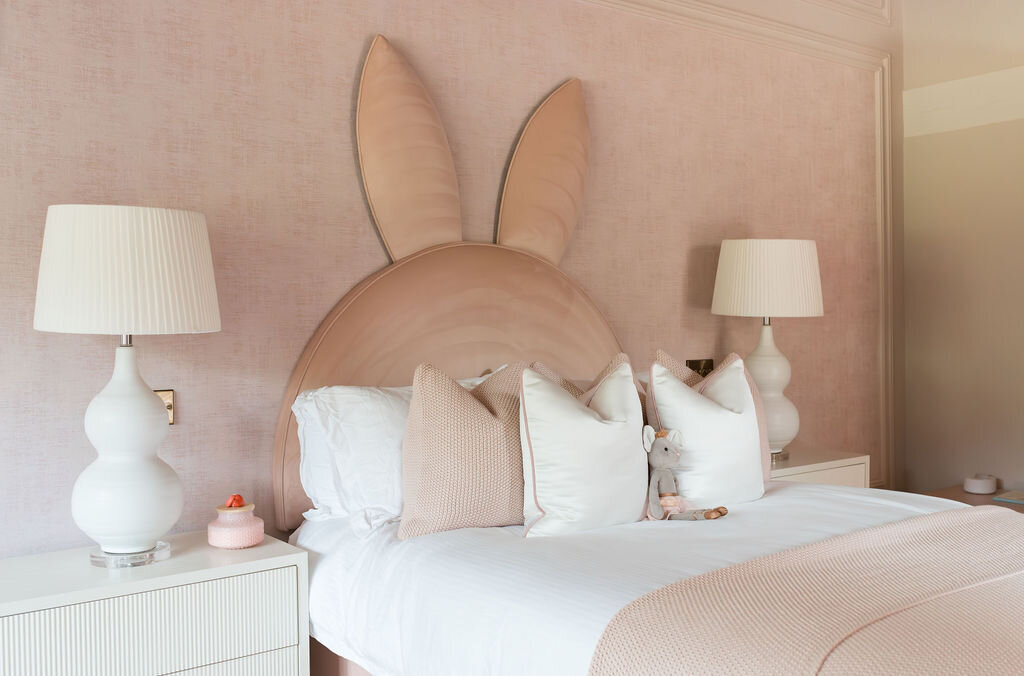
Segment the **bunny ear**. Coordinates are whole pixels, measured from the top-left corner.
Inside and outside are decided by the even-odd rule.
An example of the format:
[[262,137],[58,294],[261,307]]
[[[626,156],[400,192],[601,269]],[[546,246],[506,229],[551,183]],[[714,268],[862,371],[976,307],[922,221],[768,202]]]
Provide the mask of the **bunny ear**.
[[656,435],[654,428],[647,424],[643,429],[643,444],[645,449],[648,453],[651,451]]
[[356,115],[356,135],[361,173],[367,198],[375,221],[389,255],[395,260],[433,245],[461,240],[460,203],[455,168],[445,132],[439,115],[422,82],[409,64],[382,35],[377,35],[370,48],[361,76]]
[[542,257],[557,265],[562,256],[580,214],[588,169],[589,131],[581,80],[573,78],[554,91],[533,114],[522,133],[509,166],[500,205],[497,236],[498,244],[524,250]]

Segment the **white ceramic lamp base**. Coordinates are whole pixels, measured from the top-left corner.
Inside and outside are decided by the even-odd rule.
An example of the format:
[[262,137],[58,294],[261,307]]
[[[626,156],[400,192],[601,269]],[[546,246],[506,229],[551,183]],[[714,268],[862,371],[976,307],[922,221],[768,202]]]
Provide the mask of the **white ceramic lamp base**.
[[[183,505],[182,484],[173,469],[157,456],[158,447],[168,433],[167,412],[162,402],[143,380],[138,372],[135,348],[117,347],[113,376],[107,385],[90,403],[85,416],[85,431],[99,457],[84,470],[75,483],[72,495],[72,516],[77,526],[100,545],[102,552],[113,555],[146,553],[156,550],[159,538],[171,528],[180,516]],[[160,554],[130,558],[138,561],[127,565],[141,565],[157,560]]]
[[791,378],[791,369],[789,361],[776,347],[771,324],[767,323],[762,327],[759,345],[746,357],[745,364],[759,391],[764,407],[769,445],[774,460],[784,459],[784,449],[798,434],[800,423],[799,416],[796,406],[783,393]]

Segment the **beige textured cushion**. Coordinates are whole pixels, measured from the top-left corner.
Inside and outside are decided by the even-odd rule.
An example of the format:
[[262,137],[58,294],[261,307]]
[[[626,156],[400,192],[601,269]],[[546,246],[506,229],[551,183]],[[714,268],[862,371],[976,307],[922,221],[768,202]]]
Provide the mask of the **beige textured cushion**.
[[404,539],[430,533],[469,527],[496,527],[523,523],[523,491],[522,460],[519,429],[519,391],[524,363],[513,363],[497,372],[472,390],[466,390],[441,370],[429,364],[420,365],[415,372],[412,398],[403,445],[403,489],[404,501],[398,537]]

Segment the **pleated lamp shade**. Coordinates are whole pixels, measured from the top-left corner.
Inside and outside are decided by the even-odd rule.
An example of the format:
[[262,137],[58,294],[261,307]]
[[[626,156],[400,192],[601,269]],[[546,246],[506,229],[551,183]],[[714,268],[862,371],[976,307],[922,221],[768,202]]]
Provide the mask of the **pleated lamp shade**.
[[219,332],[221,324],[210,248],[205,217],[199,213],[175,209],[98,205],[55,205],[48,208],[42,247],[33,327],[38,330],[67,333],[126,335]]
[[823,308],[819,268],[815,240],[765,239],[745,239],[741,240],[724,240],[721,246],[711,312],[720,315],[755,317],[799,317],[822,316]]

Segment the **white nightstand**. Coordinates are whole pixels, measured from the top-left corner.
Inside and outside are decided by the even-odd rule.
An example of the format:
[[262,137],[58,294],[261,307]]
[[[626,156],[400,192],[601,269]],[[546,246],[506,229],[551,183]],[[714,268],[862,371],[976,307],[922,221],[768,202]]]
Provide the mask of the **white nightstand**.
[[808,449],[789,450],[789,458],[772,464],[771,478],[780,480],[845,486],[870,487],[870,459],[868,455]]
[[177,672],[207,676],[308,675],[307,552],[269,537],[259,546],[240,550],[222,550],[208,546],[204,531],[167,537],[172,549],[171,559],[147,566],[110,571],[90,565],[89,554],[92,547],[0,560],[0,674],[158,674]]

